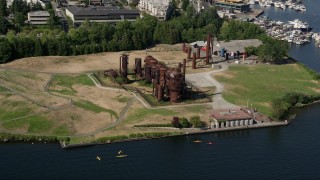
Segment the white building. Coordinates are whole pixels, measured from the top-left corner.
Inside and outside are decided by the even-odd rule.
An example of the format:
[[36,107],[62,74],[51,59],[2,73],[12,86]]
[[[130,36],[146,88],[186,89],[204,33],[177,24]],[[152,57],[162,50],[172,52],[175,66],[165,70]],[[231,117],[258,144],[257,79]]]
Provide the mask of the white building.
[[75,6],[70,6],[66,8],[66,16],[70,17],[74,24],[75,25],[79,25],[85,21],[86,19],[92,22],[97,22],[106,23],[104,22],[115,23],[121,21],[127,20],[128,21],[135,21],[137,17],[141,16],[140,15],[140,11],[138,10],[119,9],[118,7],[113,7],[95,6],[91,6],[84,8],[79,7]]
[[48,19],[50,16],[50,14],[46,11],[33,11],[28,13],[28,20],[29,24],[36,25],[43,25],[47,24]]
[[[29,4],[37,4],[35,3],[39,2],[43,8],[45,8],[45,3],[41,0],[22,0],[28,3]],[[7,7],[10,7],[12,4],[14,0],[6,0],[7,2]]]
[[138,5],[138,9],[141,11],[147,12],[146,13],[156,17],[160,20],[165,20],[166,18],[169,5],[170,0],[161,0],[163,1],[155,0],[140,0],[139,4]]

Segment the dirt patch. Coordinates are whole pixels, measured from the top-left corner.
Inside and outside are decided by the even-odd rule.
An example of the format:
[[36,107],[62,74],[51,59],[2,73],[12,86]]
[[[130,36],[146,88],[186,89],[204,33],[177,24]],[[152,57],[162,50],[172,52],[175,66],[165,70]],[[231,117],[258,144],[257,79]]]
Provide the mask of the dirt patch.
[[187,55],[181,51],[155,52],[149,52],[145,50],[140,50],[136,51],[124,52],[126,51],[118,52],[110,52],[94,54],[89,55],[71,56],[55,56],[37,57],[25,58],[13,61],[9,63],[0,65],[0,67],[4,68],[8,68],[21,70],[38,72],[55,73],[79,73],[110,69],[119,69],[119,59],[121,54],[125,53],[129,55],[129,68],[133,68],[135,58],[140,58],[144,59],[147,54],[153,56],[160,61],[166,62],[182,62],[182,59]]
[[132,100],[133,96],[131,93],[121,91],[113,90],[109,90],[101,89],[96,87],[84,86],[76,85],[72,87],[77,91],[77,98],[74,99],[76,99],[89,101],[101,107],[115,111],[118,115],[122,109],[126,104],[126,102],[119,102],[115,97],[122,95],[127,97]]

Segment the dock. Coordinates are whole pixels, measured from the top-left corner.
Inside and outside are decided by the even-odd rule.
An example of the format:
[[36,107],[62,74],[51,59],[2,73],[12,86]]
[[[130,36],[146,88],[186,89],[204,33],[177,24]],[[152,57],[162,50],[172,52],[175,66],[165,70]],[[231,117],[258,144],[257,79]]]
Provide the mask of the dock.
[[265,12],[264,11],[263,9],[252,9],[252,11],[244,13],[236,13],[236,17],[237,19],[248,20],[259,17],[261,15]]

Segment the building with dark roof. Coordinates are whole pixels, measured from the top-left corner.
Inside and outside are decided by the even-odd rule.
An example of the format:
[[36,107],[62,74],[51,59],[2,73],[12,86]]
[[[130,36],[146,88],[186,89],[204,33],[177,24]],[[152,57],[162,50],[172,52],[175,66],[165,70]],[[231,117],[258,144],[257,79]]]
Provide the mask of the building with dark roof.
[[241,0],[237,1],[238,0],[235,0],[231,2],[231,0],[226,1],[226,0],[224,1],[217,1],[216,0],[215,5],[218,7],[229,10],[235,10],[243,13],[248,12],[251,10],[249,4],[243,4]]
[[121,9],[120,8],[115,6],[111,7],[95,6],[91,6],[84,8],[75,6],[71,6],[66,9],[66,15],[70,17],[74,24],[74,25],[78,24],[77,25],[82,23],[87,19],[92,22],[106,22],[115,23],[121,21],[127,20],[128,21],[135,21],[136,18],[140,16],[140,12],[139,10],[135,10]]

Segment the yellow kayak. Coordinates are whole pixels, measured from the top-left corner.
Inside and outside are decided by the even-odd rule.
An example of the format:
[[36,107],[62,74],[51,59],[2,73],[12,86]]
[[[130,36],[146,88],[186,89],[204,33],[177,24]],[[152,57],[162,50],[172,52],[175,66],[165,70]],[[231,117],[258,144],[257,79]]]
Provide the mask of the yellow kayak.
[[196,140],[192,142],[196,143],[201,143],[203,141],[199,140]]

